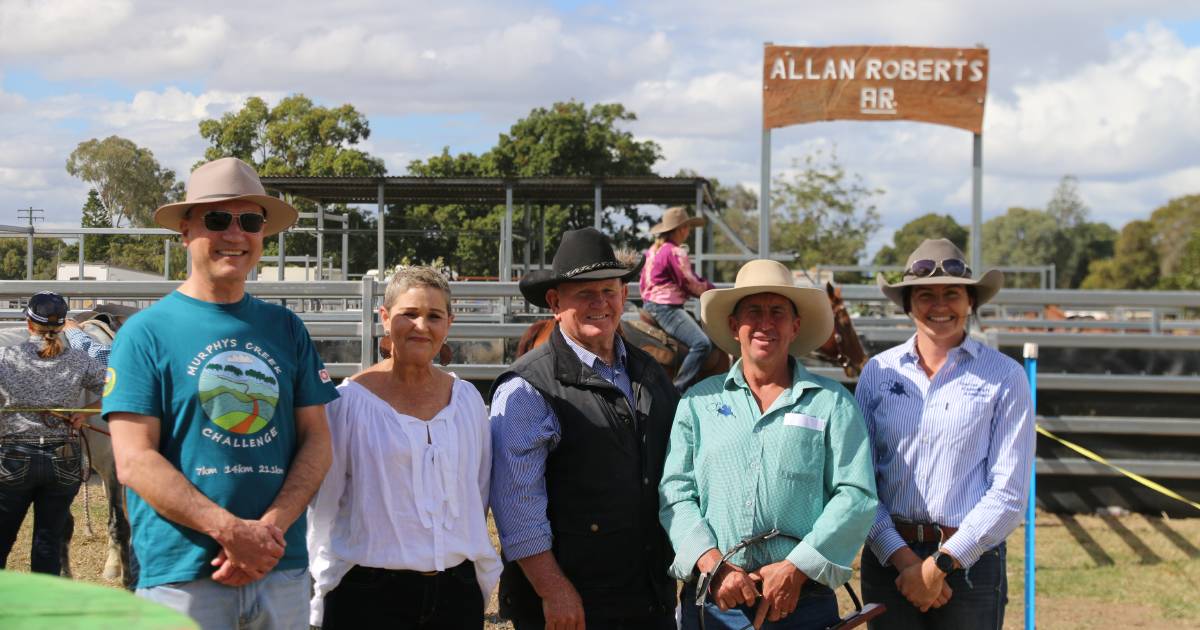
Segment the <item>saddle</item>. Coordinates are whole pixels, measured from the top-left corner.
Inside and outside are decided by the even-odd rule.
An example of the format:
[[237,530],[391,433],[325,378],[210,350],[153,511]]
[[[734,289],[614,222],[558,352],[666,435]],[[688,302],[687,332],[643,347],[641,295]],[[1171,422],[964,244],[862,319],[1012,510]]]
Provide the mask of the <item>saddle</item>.
[[686,350],[682,343],[664,331],[650,313],[639,307],[637,311],[639,319],[635,320],[625,320],[624,323],[634,328],[640,333],[654,340],[660,347],[644,344],[640,345],[641,349],[647,352],[658,362],[665,365],[674,365],[681,362],[681,350]]

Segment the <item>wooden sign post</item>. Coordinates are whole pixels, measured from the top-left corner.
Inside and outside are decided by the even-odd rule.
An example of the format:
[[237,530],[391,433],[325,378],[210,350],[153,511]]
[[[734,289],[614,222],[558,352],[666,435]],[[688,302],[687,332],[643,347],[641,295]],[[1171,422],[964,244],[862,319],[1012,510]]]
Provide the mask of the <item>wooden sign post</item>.
[[981,270],[980,244],[982,159],[982,122],[987,90],[988,52],[985,48],[937,48],[890,46],[791,47],[766,44],[763,65],[763,122],[759,257],[769,257],[770,165],[770,139],[771,129],[810,122],[837,120],[907,120],[946,125],[970,131],[973,135],[973,212],[971,236],[971,268],[977,272]]

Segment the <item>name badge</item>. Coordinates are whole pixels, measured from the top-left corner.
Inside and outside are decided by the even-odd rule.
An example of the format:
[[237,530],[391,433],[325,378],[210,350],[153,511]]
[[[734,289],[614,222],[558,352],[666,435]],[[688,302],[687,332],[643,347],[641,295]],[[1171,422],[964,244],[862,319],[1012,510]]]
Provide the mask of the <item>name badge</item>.
[[826,423],[825,419],[799,413],[785,413],[784,420],[784,425],[804,428],[819,431],[823,431],[825,427]]

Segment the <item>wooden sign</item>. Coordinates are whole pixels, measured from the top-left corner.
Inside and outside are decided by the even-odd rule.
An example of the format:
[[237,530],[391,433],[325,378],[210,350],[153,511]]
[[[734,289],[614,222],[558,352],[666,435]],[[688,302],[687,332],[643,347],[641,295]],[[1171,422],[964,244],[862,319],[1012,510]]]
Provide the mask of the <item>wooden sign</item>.
[[765,46],[763,74],[763,130],[810,122],[836,120],[908,120],[942,124],[981,134],[987,84],[988,50],[980,48],[930,48],[891,46],[791,47]]

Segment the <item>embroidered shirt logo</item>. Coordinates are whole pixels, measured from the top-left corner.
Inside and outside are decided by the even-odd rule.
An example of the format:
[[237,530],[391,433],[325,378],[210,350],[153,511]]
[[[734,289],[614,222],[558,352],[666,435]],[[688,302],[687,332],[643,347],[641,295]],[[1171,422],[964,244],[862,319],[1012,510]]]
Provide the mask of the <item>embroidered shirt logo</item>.
[[323,368],[323,369],[319,370],[319,376],[322,383],[330,383],[332,379],[331,378],[328,372],[328,370]]
[[714,403],[716,402],[708,404],[708,410],[719,415],[727,417],[733,416],[733,410],[728,404],[722,403]]
[[205,365],[198,383],[199,396],[203,410],[211,421],[226,431],[239,434],[250,435],[257,433],[268,426],[275,412],[279,394],[279,386],[270,369],[263,360],[249,353],[233,350],[217,354]]
[[884,383],[882,385],[883,391],[894,396],[909,396],[909,394],[902,382],[898,380]]
[[108,367],[106,373],[102,394],[103,397],[107,397],[112,392],[115,387],[117,376],[115,369],[111,367]]

